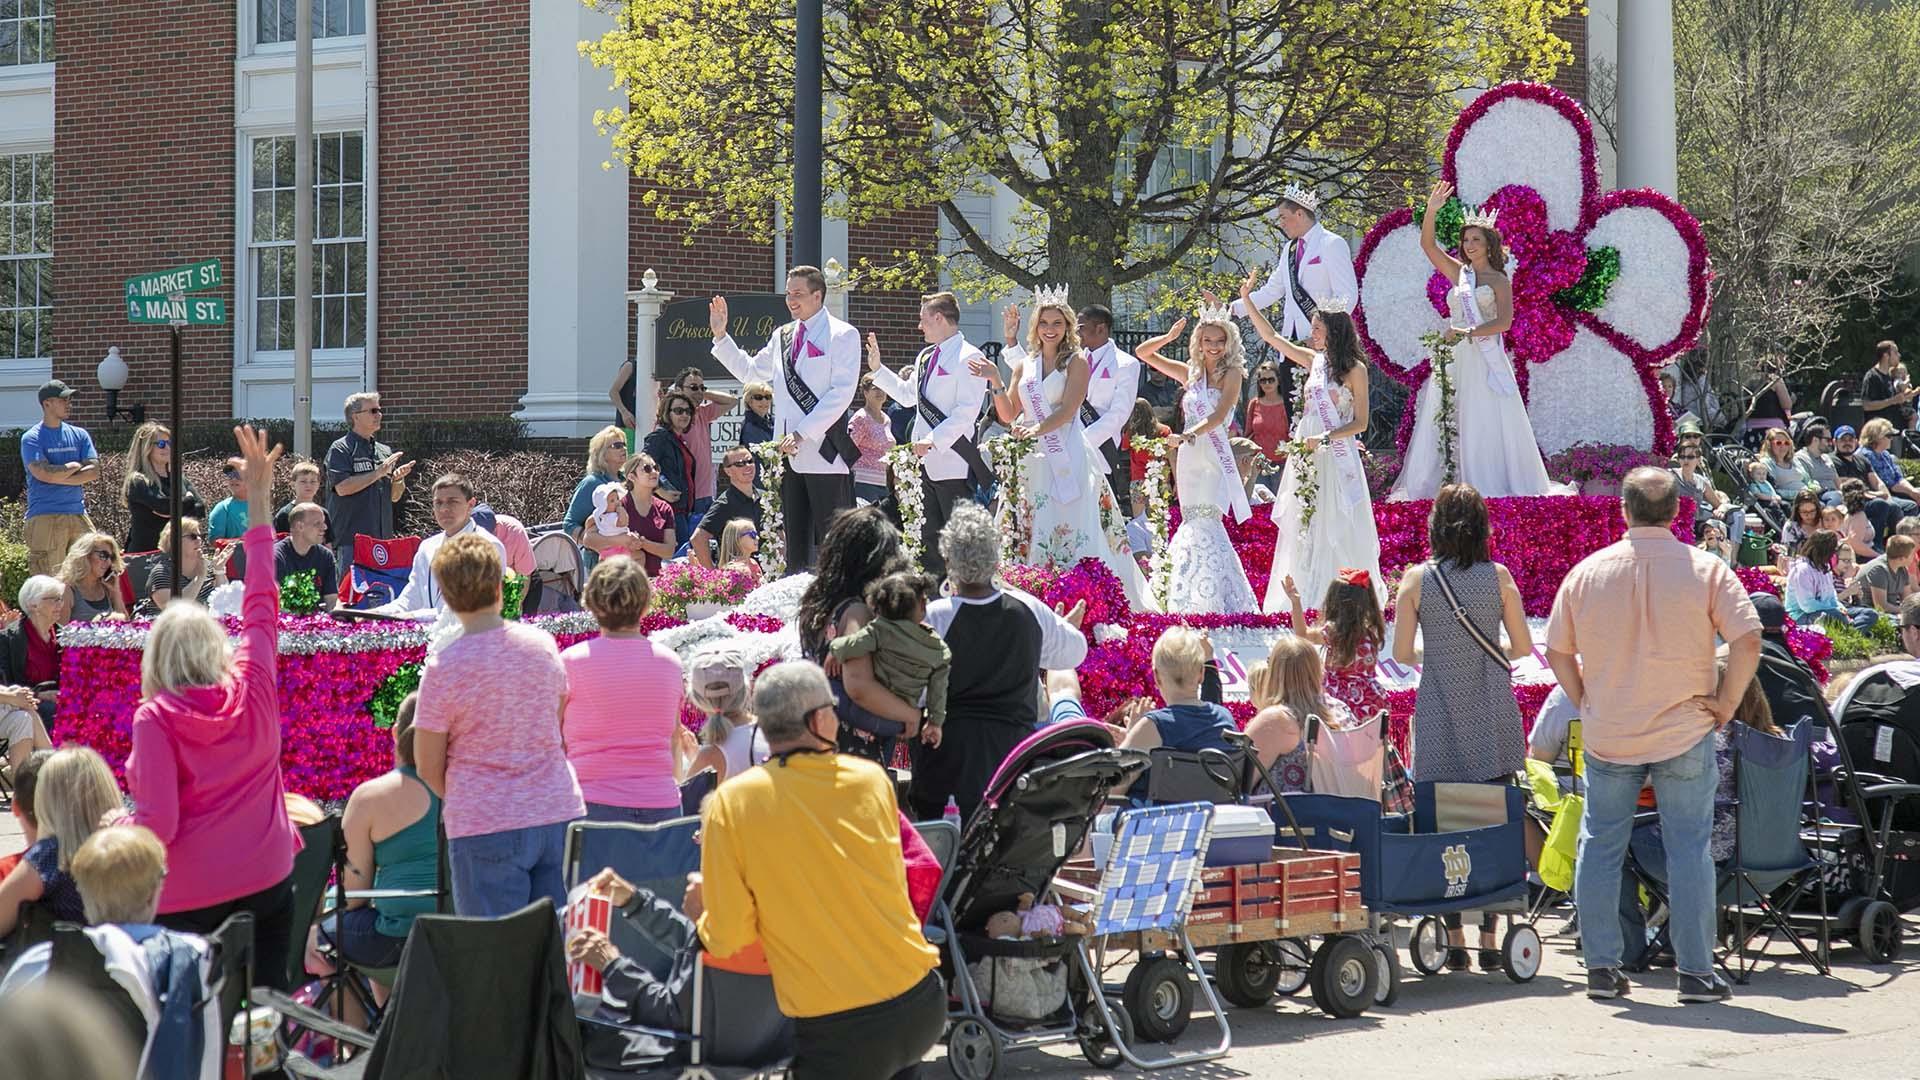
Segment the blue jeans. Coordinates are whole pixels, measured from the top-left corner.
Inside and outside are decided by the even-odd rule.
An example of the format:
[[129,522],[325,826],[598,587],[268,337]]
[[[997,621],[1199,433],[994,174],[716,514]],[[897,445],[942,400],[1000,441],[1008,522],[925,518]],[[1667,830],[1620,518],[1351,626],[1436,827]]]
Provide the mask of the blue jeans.
[[[1670,885],[1670,929],[1679,971],[1704,978],[1712,977],[1716,881],[1710,850],[1713,806],[1718,780],[1712,733],[1708,732],[1691,748],[1675,757],[1648,764],[1616,764],[1588,755],[1586,803],[1580,830],[1575,875],[1575,896],[1581,917],[1583,954],[1588,970],[1623,967],[1626,945],[1620,911],[1621,881],[1640,791],[1649,778],[1654,788],[1665,843],[1665,876]],[[1633,946],[1637,954],[1644,946],[1644,938]]]
[[497,917],[510,914],[543,896],[551,898],[557,912],[564,910],[566,900],[563,867],[566,821],[448,840],[448,849],[455,909],[458,916]]
[[1883,550],[1885,542],[1902,519],[1920,512],[1920,507],[1911,500],[1896,496],[1869,500],[1863,509],[1875,529],[1875,546]]
[[319,940],[334,944],[339,955],[351,964],[369,968],[397,967],[406,941],[406,937],[393,937],[377,930],[378,913],[372,906],[363,906],[327,916],[318,926]]

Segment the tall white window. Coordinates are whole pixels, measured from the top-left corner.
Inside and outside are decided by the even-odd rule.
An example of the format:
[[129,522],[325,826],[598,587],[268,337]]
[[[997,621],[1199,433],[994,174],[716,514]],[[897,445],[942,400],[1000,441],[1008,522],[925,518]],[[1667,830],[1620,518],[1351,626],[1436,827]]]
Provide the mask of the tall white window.
[[0,359],[42,359],[52,356],[50,337],[52,318],[53,156],[52,152],[0,155]]
[[[311,31],[314,39],[360,35],[365,33],[363,0],[311,0]],[[294,41],[297,35],[296,0],[254,0],[256,15],[256,44],[266,45]],[[1,6],[9,0],[0,0]],[[50,4],[52,0],[39,0]]]
[[54,62],[54,0],[0,0],[0,67]]
[[[314,298],[313,346],[314,350],[364,349],[366,336],[366,275],[364,139],[361,131],[325,133],[315,136]],[[294,141],[292,136],[259,137],[252,142],[248,232],[253,312],[253,352],[291,351],[295,346]]]

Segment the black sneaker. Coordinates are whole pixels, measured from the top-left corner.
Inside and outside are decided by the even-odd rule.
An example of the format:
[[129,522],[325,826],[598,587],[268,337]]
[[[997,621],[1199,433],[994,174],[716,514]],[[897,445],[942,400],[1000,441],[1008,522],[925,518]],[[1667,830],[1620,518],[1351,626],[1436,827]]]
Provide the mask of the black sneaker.
[[1716,974],[1704,978],[1688,974],[1682,973],[1678,976],[1679,1001],[1683,1003],[1708,1003],[1729,1000],[1732,996],[1731,986]]
[[1597,968],[1588,970],[1587,979],[1588,984],[1587,995],[1592,1000],[1609,1000],[1630,994],[1631,982],[1617,968]]

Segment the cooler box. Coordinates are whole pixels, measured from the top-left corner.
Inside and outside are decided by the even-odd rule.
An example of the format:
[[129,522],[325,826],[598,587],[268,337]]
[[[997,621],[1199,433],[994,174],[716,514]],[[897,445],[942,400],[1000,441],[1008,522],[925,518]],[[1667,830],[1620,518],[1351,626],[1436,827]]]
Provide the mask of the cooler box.
[[1272,861],[1275,832],[1273,819],[1264,808],[1239,805],[1217,805],[1214,812],[1211,839],[1204,866],[1211,867],[1255,864]]

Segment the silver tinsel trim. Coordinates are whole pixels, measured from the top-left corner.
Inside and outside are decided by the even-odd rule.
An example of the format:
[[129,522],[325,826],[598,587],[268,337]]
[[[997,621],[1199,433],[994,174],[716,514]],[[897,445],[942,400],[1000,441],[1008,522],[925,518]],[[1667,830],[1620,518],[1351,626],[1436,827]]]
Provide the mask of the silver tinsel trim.
[[[423,647],[428,643],[434,623],[339,623],[336,628],[319,631],[281,629],[278,638],[278,653],[289,655],[310,655],[318,653],[351,653]],[[98,621],[90,623],[72,623],[59,628],[58,637],[63,646],[74,647],[144,650],[151,624]],[[599,625],[588,612],[534,616],[522,621],[556,636],[596,633]],[[229,633],[238,633],[238,626],[229,624]]]

